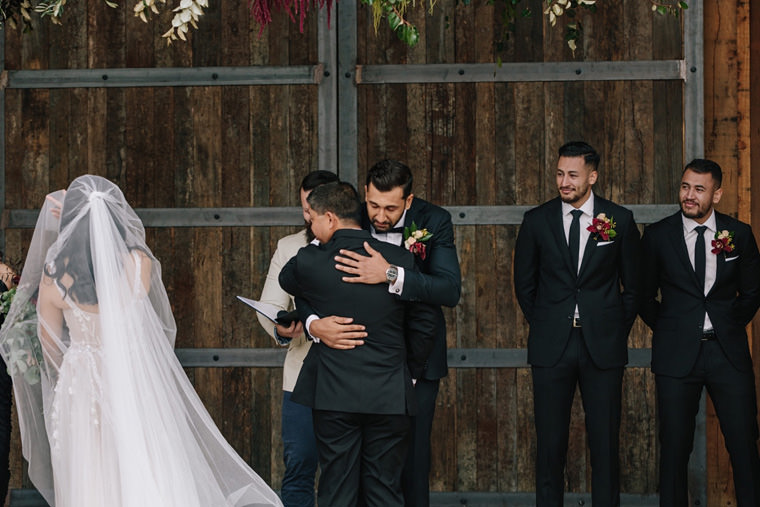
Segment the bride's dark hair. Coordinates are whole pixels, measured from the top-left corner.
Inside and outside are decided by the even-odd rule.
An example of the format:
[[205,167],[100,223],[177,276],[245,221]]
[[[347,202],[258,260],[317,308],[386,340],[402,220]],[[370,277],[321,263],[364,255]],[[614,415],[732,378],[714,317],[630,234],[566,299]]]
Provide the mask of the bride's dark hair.
[[[73,227],[58,253],[52,260],[45,264],[44,273],[55,281],[64,293],[64,297],[68,296],[78,304],[93,305],[98,303],[93,267],[90,231],[91,209],[83,211],[82,207],[89,199],[94,189],[81,185],[72,184],[66,194],[61,212],[59,231],[63,233],[67,227]],[[127,242],[127,236],[124,224],[115,218],[112,207],[108,206],[109,213],[112,221],[120,237],[112,239]],[[116,190],[123,201],[123,195],[116,185],[107,180],[103,181]],[[143,251],[142,247],[126,244],[127,251],[139,250]],[[67,274],[72,280],[71,286],[67,287],[62,280]]]

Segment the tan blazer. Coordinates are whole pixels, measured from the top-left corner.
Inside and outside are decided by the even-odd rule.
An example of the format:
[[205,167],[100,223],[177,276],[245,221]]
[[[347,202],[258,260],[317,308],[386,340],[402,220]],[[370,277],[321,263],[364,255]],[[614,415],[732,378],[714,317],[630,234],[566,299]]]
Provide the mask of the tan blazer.
[[[294,308],[293,298],[281,288],[278,279],[282,267],[303,247],[307,245],[306,230],[283,237],[278,241],[277,248],[271,260],[269,269],[261,295],[260,301],[274,305],[288,312]],[[302,366],[305,357],[312,343],[303,335],[290,341],[283,367],[283,390],[292,392]],[[256,312],[258,320],[267,333],[274,338],[276,325],[260,314]]]

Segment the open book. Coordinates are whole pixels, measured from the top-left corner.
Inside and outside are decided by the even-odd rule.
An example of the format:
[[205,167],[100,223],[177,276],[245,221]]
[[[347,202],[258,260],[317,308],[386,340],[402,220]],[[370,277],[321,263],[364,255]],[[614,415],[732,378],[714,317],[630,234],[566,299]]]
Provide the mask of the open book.
[[236,296],[239,300],[248,305],[258,312],[266,317],[273,322],[285,326],[289,326],[294,321],[299,320],[297,311],[295,310],[288,312],[281,309],[271,304],[258,301],[240,296]]

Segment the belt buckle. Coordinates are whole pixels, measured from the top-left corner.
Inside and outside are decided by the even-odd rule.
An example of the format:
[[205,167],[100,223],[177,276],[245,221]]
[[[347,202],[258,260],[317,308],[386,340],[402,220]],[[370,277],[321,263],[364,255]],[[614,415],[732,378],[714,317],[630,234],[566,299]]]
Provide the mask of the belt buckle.
[[572,327],[575,328],[581,328],[581,320],[579,317],[575,317],[575,315],[572,320]]

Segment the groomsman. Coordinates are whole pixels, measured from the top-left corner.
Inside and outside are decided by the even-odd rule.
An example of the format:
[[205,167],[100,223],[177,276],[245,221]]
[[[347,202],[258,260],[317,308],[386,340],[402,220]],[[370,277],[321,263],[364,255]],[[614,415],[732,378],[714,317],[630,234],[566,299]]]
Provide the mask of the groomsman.
[[408,444],[409,416],[415,414],[416,406],[413,379],[421,378],[425,361],[432,347],[436,315],[431,305],[403,302],[380,284],[343,284],[340,272],[331,268],[335,256],[342,250],[362,252],[367,244],[410,274],[415,270],[413,254],[377,240],[360,227],[360,203],[353,187],[346,183],[331,183],[315,188],[309,196],[311,228],[321,244],[304,247],[282,270],[278,279],[283,288],[295,296],[300,313],[302,299],[319,315],[330,315],[341,312],[365,324],[366,336],[363,346],[350,349],[335,349],[318,342],[312,346],[305,360],[293,394],[293,401],[312,407],[321,467],[318,505],[333,507],[387,507],[404,505],[401,489],[401,472]]
[[[414,253],[417,270],[409,270],[396,265],[370,246],[364,247],[370,256],[343,250],[335,260],[340,263],[336,267],[349,275],[342,278],[346,283],[387,284],[387,290],[403,301],[421,301],[435,306],[436,318],[435,344],[425,367],[424,374],[417,381],[415,389],[418,403],[418,411],[412,422],[410,451],[404,469],[403,481],[405,505],[409,507],[429,507],[429,478],[431,467],[431,452],[430,439],[440,379],[447,375],[446,343],[446,327],[441,305],[451,307],[458,303],[461,290],[461,274],[454,241],[453,227],[450,214],[442,208],[414,196],[412,192],[413,175],[409,167],[396,160],[381,160],[368,171],[365,187],[365,206],[363,210],[362,227],[378,240],[402,246]],[[340,313],[318,320],[311,318],[306,324],[311,335],[320,338],[330,347],[349,348],[362,345],[363,322],[347,319]],[[414,243],[404,239],[404,230],[416,228],[427,232]]]
[[[281,490],[281,497],[285,507],[314,507],[315,477],[318,465],[318,456],[310,408],[291,401],[292,393],[304,359],[312,342],[306,339],[300,320],[287,327],[273,323],[257,312],[258,320],[267,333],[281,345],[288,348],[283,367],[283,386],[281,432],[283,443],[283,456],[285,467]],[[315,239],[309,227],[310,218],[307,198],[313,189],[322,184],[338,181],[337,174],[327,171],[313,171],[305,176],[299,189],[299,195],[306,227],[301,231],[281,238],[273,255],[260,300],[287,311],[294,308],[293,298],[281,288],[278,279],[282,267],[303,247]]]
[[660,506],[685,507],[689,504],[687,488],[688,459],[692,450],[696,416],[703,387],[707,388],[714,405],[731,459],[738,507],[760,507],[760,468],[755,381],[745,328],[760,307],[760,256],[752,230],[748,225],[714,210],[721,197],[722,171],[718,164],[709,160],[695,159],[683,171],[679,193],[680,211],[646,228],[643,238],[643,302],[640,316],[653,331],[652,370],[655,375],[658,407],[660,450]]
[[592,502],[595,507],[619,506],[619,436],[622,376],[627,359],[627,337],[637,312],[639,233],[630,211],[594,194],[592,188],[598,177],[599,154],[585,142],[571,142],[560,147],[556,175],[559,196],[527,212],[519,231],[514,255],[514,280],[516,296],[529,325],[528,360],[532,367],[537,445],[536,468],[536,506],[563,506],[564,478],[571,408],[576,385],[580,386],[592,466]]

